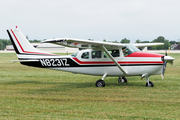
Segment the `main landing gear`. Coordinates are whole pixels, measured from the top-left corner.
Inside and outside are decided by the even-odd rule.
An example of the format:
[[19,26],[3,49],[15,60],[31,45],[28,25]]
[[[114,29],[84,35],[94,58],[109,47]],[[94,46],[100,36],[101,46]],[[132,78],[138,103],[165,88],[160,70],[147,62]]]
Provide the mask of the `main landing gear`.
[[99,79],[99,80],[96,81],[96,87],[105,87],[105,83],[104,80]]
[[118,83],[127,83],[127,81],[126,77],[122,76],[124,77],[119,77],[118,79]]
[[[97,88],[98,87],[105,87],[105,83],[104,78],[105,78],[107,74],[104,74],[102,78],[102,79],[97,80],[95,84]],[[126,77],[122,76],[124,77],[119,77],[118,79],[118,83],[127,83],[127,81]]]
[[97,86],[95,87],[105,87],[105,83],[104,78],[105,78],[107,74],[104,74],[102,78],[102,79],[97,80],[95,85]]
[[[97,86],[95,87],[105,87],[105,83],[104,78],[105,78],[107,74],[104,74],[102,78],[102,79],[97,80],[95,85]],[[122,76],[124,77],[119,77],[118,79],[118,83],[127,83],[127,81],[126,77]],[[149,81],[149,77],[146,77],[147,79],[146,87],[154,87],[154,86],[153,82]],[[143,78],[143,77],[142,76],[142,78]]]

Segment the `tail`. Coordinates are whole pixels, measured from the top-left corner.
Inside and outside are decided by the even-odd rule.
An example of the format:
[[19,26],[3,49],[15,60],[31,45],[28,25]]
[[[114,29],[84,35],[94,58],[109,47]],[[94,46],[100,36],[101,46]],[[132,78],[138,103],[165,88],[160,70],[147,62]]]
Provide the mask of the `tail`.
[[41,51],[37,49],[31,44],[30,43],[21,32],[17,27],[15,29],[11,29],[7,30],[7,32],[13,45],[15,51],[20,61],[21,60],[26,59],[27,61],[27,58],[32,58],[34,55],[34,57],[37,56],[50,56],[54,55],[53,56],[55,55],[50,53],[42,51]]

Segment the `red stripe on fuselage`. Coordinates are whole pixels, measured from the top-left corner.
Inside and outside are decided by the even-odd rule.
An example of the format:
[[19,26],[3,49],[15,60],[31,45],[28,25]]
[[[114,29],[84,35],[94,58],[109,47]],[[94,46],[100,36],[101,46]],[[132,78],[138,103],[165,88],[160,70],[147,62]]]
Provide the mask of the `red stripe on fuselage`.
[[[120,64],[163,64],[163,61],[126,61],[124,62],[117,62]],[[77,58],[73,57],[73,58],[77,63],[82,64],[116,64],[114,62],[110,61],[81,61]]]
[[40,53],[36,52],[25,51],[21,45],[15,34],[11,28],[11,31],[16,40],[20,47],[22,51],[22,52],[27,53],[37,54],[50,55],[55,55],[53,54]]
[[138,51],[140,52],[135,52],[130,54],[124,57],[160,57],[164,56],[164,55],[152,53],[148,53],[142,52]]

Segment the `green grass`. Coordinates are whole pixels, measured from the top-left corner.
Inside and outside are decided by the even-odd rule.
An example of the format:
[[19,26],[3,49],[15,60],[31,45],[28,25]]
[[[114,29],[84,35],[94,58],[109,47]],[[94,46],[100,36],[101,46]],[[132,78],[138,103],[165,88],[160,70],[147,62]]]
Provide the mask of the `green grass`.
[[68,73],[64,72],[30,67],[21,65],[20,63],[13,63],[8,61],[17,59],[16,55],[12,53],[1,53],[0,56],[0,119],[180,119],[180,54],[171,54],[169,55],[175,58],[174,67],[168,63],[165,75],[165,79],[162,81],[160,75],[150,77],[150,79],[155,85],[153,88],[145,87],[146,81],[140,79],[140,77],[128,77],[128,84],[117,84],[117,77],[108,77],[105,79],[106,87],[102,88],[95,88],[95,81],[102,77]]

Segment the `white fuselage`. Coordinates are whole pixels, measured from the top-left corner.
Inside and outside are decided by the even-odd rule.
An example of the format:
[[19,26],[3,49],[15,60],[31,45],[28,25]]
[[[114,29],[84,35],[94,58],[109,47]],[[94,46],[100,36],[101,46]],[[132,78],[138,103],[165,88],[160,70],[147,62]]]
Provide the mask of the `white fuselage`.
[[[94,75],[103,76],[101,75],[107,74],[107,76],[140,76],[143,74],[154,75],[161,74],[162,72],[163,66],[163,62],[160,57],[134,57],[128,56],[130,57],[124,57],[121,53],[119,57],[115,57],[116,60],[120,65],[127,73],[128,74],[124,74],[114,63],[110,58],[104,58],[106,57],[99,58],[95,58],[89,57],[88,59],[84,59],[81,57],[83,53],[87,51],[90,53],[94,50],[82,50],[84,51],[79,51],[76,56],[45,56],[31,56],[31,58],[38,60],[39,65],[36,65],[36,62],[34,62],[34,66],[37,67],[41,67],[56,70],[64,71],[83,74]],[[28,56],[30,55],[24,56],[26,55],[20,55],[17,57],[21,59],[26,58],[30,57]],[[25,65],[26,65],[30,64],[29,63],[28,61]],[[22,64],[24,64],[23,61]]]

